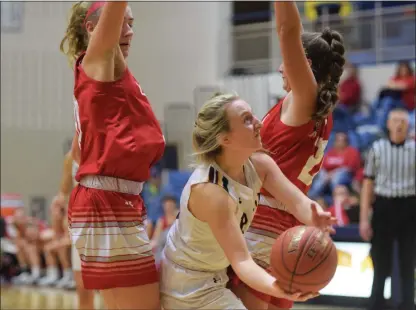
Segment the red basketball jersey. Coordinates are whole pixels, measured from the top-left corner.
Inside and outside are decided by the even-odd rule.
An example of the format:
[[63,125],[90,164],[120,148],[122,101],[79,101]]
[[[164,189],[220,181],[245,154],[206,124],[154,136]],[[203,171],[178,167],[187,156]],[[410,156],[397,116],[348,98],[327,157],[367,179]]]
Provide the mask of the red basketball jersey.
[[[261,135],[264,148],[270,152],[270,155],[278,165],[287,178],[306,194],[310,188],[313,178],[321,168],[325,148],[328,142],[329,137],[333,124],[332,115],[322,121],[316,121],[312,120],[303,125],[295,127],[284,124],[280,118],[283,101],[282,100],[272,108],[263,119],[263,126],[261,130]],[[265,189],[260,190],[264,195],[271,196]]]
[[165,141],[159,123],[154,114],[146,96],[142,91],[140,85],[127,68],[121,78],[117,81],[105,82],[96,81],[88,77],[80,64],[84,55],[81,55],[75,64],[74,106],[75,122],[81,154],[80,163],[76,178],[78,182],[86,175],[99,175],[115,177],[123,179],[141,182],[147,180],[150,175],[150,167],[162,157],[164,151]]

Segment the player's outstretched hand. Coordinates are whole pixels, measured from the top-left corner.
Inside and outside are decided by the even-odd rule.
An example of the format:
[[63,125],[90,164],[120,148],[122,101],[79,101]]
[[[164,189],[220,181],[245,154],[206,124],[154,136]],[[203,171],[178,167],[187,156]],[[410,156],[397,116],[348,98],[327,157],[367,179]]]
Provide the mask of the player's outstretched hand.
[[308,300],[316,297],[319,296],[319,293],[301,293],[303,292],[289,293],[285,292],[279,285],[277,281],[274,284],[274,288],[275,292],[274,296],[278,298],[280,298],[290,300],[296,302],[304,302]]
[[318,209],[317,205],[319,205],[315,202],[312,202],[311,206],[312,210],[312,220],[313,226],[317,227],[321,229],[326,232],[333,234],[335,233],[335,229],[332,227],[337,223],[337,219],[334,217],[332,217],[330,212],[323,211],[320,207],[318,211]]

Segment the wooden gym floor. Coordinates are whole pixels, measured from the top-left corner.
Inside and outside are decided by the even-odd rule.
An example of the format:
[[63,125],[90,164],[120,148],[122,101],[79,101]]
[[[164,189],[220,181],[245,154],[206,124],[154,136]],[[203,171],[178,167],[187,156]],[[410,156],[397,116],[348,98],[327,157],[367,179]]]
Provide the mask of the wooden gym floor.
[[[8,309],[12,310],[23,309],[45,309],[49,310],[53,309],[57,310],[70,309],[77,309],[77,302],[75,292],[60,290],[52,288],[26,287],[24,286],[1,286],[1,309],[4,310]],[[305,305],[297,305],[294,309],[315,309],[324,310],[335,309],[334,307],[310,306],[305,307]],[[95,303],[97,309],[105,309],[101,299],[97,293]],[[342,310],[340,307],[338,310]]]

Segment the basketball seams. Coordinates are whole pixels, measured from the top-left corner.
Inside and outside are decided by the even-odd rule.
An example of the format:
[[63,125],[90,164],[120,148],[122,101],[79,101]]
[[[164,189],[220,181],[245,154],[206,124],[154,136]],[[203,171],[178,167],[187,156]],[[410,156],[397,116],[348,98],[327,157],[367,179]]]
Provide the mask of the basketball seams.
[[[331,239],[325,234],[312,227],[300,226],[289,230],[280,235],[273,246],[272,253],[270,260],[270,266],[282,288],[290,292],[298,290],[304,291],[319,290],[327,285],[332,278],[336,270],[336,249]],[[299,241],[295,248],[288,247],[295,236]],[[310,256],[307,255],[313,247],[315,253]],[[304,230],[300,238],[298,234],[301,230]],[[303,273],[297,272],[298,268]],[[289,253],[289,249],[294,250]],[[325,281],[322,277],[326,277]]]
[[[299,264],[300,258],[302,257],[302,253],[303,254],[307,244],[308,244],[310,238],[311,238],[313,230],[309,230],[309,234],[306,239],[306,242],[303,242],[303,246],[302,243],[299,250],[298,248],[298,255],[297,255],[293,270],[291,273],[291,279],[289,285],[289,291],[292,291],[292,287],[294,278],[296,275],[296,270]],[[308,232],[307,228],[306,230],[303,234],[301,240],[305,237],[303,236]]]
[[[308,271],[304,273],[300,274],[296,274],[296,276],[303,276],[308,274],[312,272],[317,269],[320,265],[326,261],[330,255],[332,251],[332,248],[331,243],[328,242],[327,247],[325,249],[324,253],[327,252],[323,259],[314,267]],[[322,237],[325,238],[325,236]]]

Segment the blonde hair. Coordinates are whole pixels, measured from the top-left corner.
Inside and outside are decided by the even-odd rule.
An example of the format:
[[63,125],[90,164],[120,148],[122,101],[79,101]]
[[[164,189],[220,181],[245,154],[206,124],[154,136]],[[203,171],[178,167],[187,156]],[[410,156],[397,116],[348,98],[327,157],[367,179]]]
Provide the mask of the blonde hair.
[[[79,56],[82,52],[86,51],[88,44],[88,34],[85,27],[85,21],[86,15],[90,6],[91,6],[92,2],[82,1],[73,5],[70,12],[70,16],[68,25],[66,30],[65,35],[60,44],[60,50],[67,56],[70,66],[73,67],[74,63]],[[101,10],[99,9],[87,18],[90,20],[98,16]]]
[[196,119],[192,135],[194,153],[194,157],[197,164],[202,164],[209,163],[215,160],[215,157],[221,153],[222,149],[221,145],[219,143],[218,138],[221,133],[228,132],[230,129],[229,121],[227,116],[226,109],[227,104],[239,99],[238,94],[229,94],[217,93],[201,107]]

